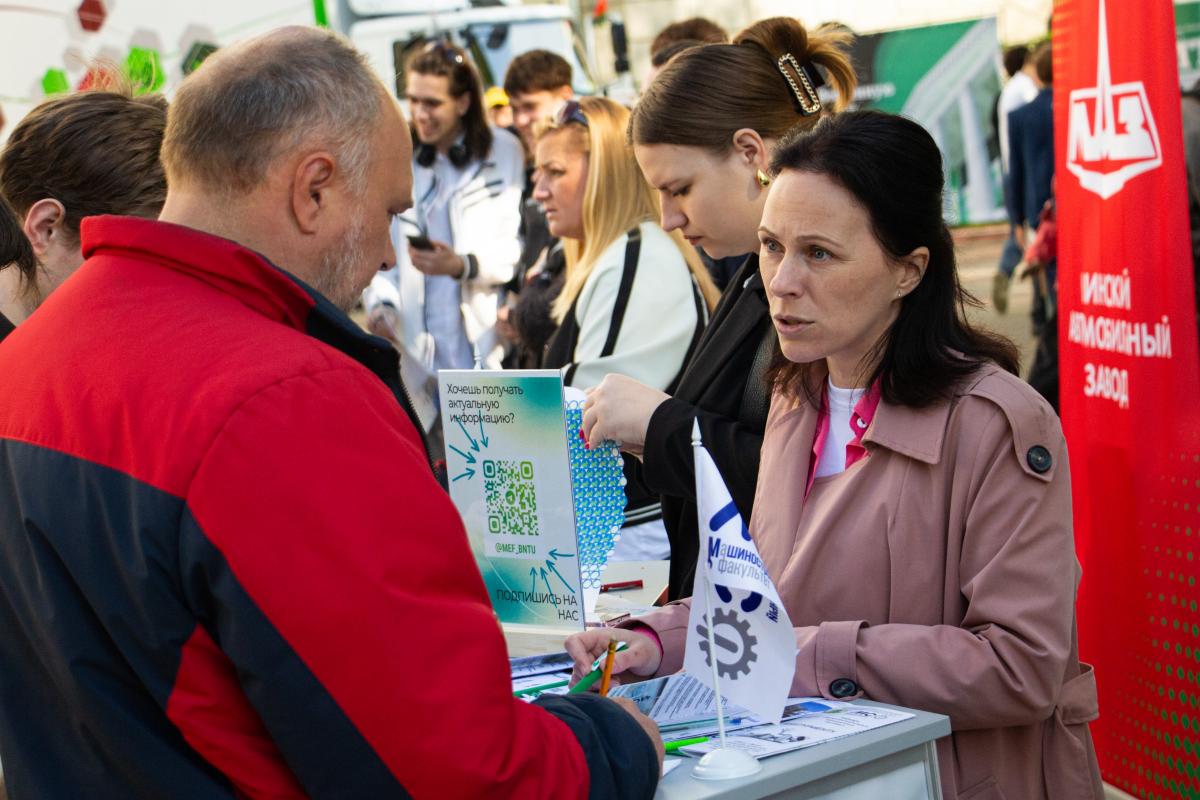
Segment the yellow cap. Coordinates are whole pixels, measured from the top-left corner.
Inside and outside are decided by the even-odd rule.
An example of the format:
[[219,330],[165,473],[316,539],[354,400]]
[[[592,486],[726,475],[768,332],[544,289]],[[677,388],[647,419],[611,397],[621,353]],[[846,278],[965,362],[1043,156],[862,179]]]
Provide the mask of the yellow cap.
[[484,96],[485,107],[491,108],[505,106],[509,105],[509,99],[504,89],[498,86],[494,86],[487,89]]

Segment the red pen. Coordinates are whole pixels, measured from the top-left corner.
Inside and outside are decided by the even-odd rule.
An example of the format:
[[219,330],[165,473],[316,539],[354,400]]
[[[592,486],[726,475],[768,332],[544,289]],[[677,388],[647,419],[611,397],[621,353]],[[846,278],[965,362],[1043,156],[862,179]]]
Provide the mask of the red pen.
[[640,579],[626,581],[604,584],[602,584],[599,591],[602,593],[607,592],[631,589],[642,589],[645,583]]

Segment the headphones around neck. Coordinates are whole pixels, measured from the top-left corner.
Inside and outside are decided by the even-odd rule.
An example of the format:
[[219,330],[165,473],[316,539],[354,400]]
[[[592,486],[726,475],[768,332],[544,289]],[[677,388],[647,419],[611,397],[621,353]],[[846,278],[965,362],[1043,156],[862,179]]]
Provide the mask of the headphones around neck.
[[[464,143],[459,142],[451,146],[447,154],[449,160],[453,166],[460,169],[468,164],[471,160],[469,151]],[[418,148],[416,155],[416,161],[419,166],[427,168],[432,166],[436,160],[437,152],[436,145],[421,143]]]

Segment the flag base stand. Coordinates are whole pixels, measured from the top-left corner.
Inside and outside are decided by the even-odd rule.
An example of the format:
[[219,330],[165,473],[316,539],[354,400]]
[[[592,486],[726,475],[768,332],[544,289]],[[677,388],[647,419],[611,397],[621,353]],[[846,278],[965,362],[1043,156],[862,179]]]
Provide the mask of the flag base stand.
[[746,777],[756,774],[762,769],[761,763],[756,759],[742,751],[724,748],[715,750],[703,756],[692,770],[693,777],[702,780],[725,780]]

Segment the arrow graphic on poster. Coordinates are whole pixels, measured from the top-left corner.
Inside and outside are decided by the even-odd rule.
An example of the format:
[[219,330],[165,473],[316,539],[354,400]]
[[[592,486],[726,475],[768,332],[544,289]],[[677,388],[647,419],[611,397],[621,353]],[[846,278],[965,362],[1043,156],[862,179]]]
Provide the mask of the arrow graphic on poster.
[[564,585],[569,593],[575,590],[558,571],[554,563],[548,561],[547,565],[548,569],[555,574]]
[[531,585],[530,594],[534,594],[536,591],[537,569],[535,567],[531,567],[530,570],[531,581]]
[[465,452],[452,445],[446,445],[452,450],[457,453],[465,459],[468,465],[472,465],[476,463],[476,460],[474,454]]
[[479,452],[479,444],[471,435],[463,424],[462,419],[457,419],[456,422],[470,443],[471,450],[475,452]]
[[451,482],[456,482],[464,478],[472,478],[475,474],[475,470],[472,468],[468,468],[465,472],[453,478]]
[[557,600],[549,583],[546,570],[544,567],[540,569],[540,574],[546,587],[547,592],[552,600],[553,605],[557,608]]
[[489,441],[484,430],[482,415],[481,414],[480,424],[480,440],[484,448],[488,448]]

